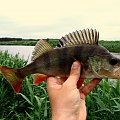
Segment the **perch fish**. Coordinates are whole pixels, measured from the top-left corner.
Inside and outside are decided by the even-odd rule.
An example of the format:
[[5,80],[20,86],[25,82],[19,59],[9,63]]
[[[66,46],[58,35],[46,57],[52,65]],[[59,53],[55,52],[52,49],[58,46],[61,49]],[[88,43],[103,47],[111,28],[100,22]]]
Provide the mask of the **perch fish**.
[[[9,68],[5,66],[0,66],[0,70],[1,72],[11,85],[14,90],[14,91],[18,93],[20,91],[20,87],[24,78],[29,75],[34,74],[34,84],[37,84],[36,85],[46,79],[50,76],[68,77],[70,72],[71,66],[74,61],[80,61],[80,62],[82,66],[81,74],[81,78],[85,79],[90,78],[106,78],[120,79],[120,59],[112,55],[107,49],[103,47],[98,44],[99,34],[100,33],[95,30],[97,29],[83,29],[85,30],[81,30],[70,33],[61,38],[55,48],[52,48],[51,45],[44,40],[39,40],[36,45],[34,49],[32,58],[32,62],[26,66],[18,69],[13,68]],[[80,82],[80,81],[81,80],[77,81]]]

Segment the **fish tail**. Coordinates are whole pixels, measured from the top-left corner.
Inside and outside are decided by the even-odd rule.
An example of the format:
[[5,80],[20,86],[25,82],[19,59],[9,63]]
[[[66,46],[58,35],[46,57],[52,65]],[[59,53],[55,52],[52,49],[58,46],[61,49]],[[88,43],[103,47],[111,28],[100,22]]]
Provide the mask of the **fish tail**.
[[3,75],[10,84],[15,92],[18,93],[20,91],[20,87],[22,83],[23,79],[24,78],[21,78],[19,74],[20,74],[18,70],[17,69],[9,68],[4,66],[0,66],[0,70]]

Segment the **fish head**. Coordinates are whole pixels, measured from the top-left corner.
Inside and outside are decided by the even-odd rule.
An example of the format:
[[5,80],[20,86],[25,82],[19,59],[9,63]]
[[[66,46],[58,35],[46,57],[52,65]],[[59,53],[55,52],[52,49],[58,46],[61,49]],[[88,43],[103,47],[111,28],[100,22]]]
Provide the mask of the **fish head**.
[[89,58],[90,65],[92,69],[92,70],[98,77],[103,78],[107,77],[108,78],[116,79],[120,79],[120,59],[116,57],[111,54],[106,54],[108,55],[98,55],[90,57]]

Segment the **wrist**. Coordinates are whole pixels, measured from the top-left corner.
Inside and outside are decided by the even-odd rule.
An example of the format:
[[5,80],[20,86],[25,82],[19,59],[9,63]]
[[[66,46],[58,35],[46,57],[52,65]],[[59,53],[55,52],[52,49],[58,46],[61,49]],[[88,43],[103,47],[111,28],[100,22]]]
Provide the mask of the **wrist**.
[[66,119],[71,120],[77,120],[77,117],[76,116],[72,116],[62,115],[59,116],[55,115],[56,116],[52,116],[52,120],[68,120]]
[[52,120],[68,120],[66,119],[73,120],[78,120],[77,117],[78,119],[78,115],[74,114],[70,114],[67,112],[62,113],[64,112],[61,113],[60,111],[58,112],[53,112],[52,115]]

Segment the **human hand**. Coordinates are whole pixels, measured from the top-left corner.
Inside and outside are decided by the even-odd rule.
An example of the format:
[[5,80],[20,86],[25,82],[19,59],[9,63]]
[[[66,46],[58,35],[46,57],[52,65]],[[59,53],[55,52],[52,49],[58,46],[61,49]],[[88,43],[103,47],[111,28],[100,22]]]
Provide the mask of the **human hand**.
[[81,89],[77,89],[77,83],[80,77],[81,66],[79,62],[75,61],[77,62],[74,62],[71,68],[71,70],[70,75],[66,81],[62,79],[58,79],[53,77],[51,77],[47,79],[47,86],[48,94],[50,101],[52,112],[52,120],[67,120],[65,119],[74,120],[85,120],[86,118],[86,112],[85,97],[99,82],[101,80],[94,80],[89,83]]

